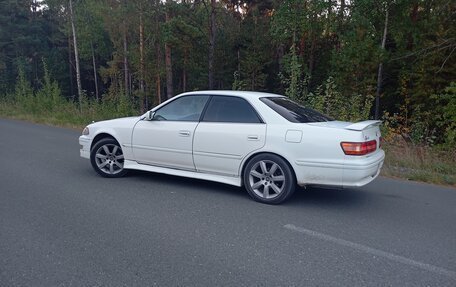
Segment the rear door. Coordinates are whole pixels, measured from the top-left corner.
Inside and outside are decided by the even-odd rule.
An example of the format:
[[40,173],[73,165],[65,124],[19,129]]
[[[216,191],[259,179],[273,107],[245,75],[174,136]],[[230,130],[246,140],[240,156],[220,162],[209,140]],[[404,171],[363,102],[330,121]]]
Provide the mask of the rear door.
[[238,176],[240,165],[245,156],[254,151],[263,147],[265,143],[266,127],[250,103],[243,98],[230,96],[212,96],[202,120],[197,127],[195,131],[193,147],[193,155],[195,166],[198,171],[234,176]]

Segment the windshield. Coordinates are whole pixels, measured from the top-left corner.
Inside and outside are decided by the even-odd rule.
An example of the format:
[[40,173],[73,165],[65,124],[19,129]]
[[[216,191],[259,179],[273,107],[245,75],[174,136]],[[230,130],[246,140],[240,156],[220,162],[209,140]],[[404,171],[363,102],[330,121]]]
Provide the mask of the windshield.
[[286,119],[291,122],[297,123],[301,123],[322,122],[333,121],[333,119],[314,110],[300,105],[296,103],[285,97],[266,97],[259,99],[264,103],[276,112]]

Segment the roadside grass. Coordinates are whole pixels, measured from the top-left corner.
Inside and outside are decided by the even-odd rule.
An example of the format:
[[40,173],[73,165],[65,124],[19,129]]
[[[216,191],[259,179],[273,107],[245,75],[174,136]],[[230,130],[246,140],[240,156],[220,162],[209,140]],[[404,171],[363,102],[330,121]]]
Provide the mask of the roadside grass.
[[57,112],[39,113],[28,113],[19,108],[15,105],[9,104],[2,102],[0,105],[0,116],[11,119],[28,121],[30,122],[54,126],[64,127],[76,129],[82,129],[84,126],[84,122],[88,123],[86,118],[81,115],[76,115],[74,110],[70,111],[66,110],[61,110]]
[[0,100],[0,116],[6,118],[26,121],[54,126],[64,127],[78,129],[82,130],[85,126],[94,121],[98,121],[127,116],[139,115],[139,112],[135,112],[133,108],[117,101],[107,102],[86,101],[81,107],[71,102],[63,101],[56,105],[46,106],[40,106],[40,102],[33,103],[27,107],[15,101]]
[[381,174],[388,177],[394,177],[411,180],[451,186],[456,187],[456,149],[446,149],[435,147],[418,146],[407,143],[401,144],[384,144],[383,148],[386,154],[385,162]]
[[[444,149],[433,147],[423,147],[403,142],[399,144],[384,143],[383,148],[386,153],[386,158],[382,170],[381,175],[391,177],[450,186],[456,187],[456,150],[448,148]],[[40,107],[40,102],[36,102],[35,105],[25,107],[15,101],[0,100],[0,117],[12,119],[23,120],[43,124],[78,129],[82,131],[83,127],[92,122],[101,120],[133,115],[139,115],[132,107],[117,101],[99,103],[94,101],[87,101],[80,107],[73,103],[69,102],[60,102],[57,106],[47,107]]]

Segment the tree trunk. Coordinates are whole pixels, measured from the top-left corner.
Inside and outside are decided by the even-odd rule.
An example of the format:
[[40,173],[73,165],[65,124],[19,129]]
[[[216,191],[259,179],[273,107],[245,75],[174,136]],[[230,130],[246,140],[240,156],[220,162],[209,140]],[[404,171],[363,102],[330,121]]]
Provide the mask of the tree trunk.
[[165,59],[166,79],[166,86],[167,90],[166,97],[165,101],[166,100],[172,97],[174,92],[173,91],[173,84],[172,65],[171,50],[170,45],[165,43]]
[[160,73],[161,69],[161,63],[160,65],[162,58],[161,53],[160,44],[158,41],[156,44],[156,76],[155,74],[156,80],[156,90],[157,100],[158,104],[162,102],[163,101],[161,93],[161,77]]
[[[237,46],[237,69],[239,77],[240,77],[241,73],[241,54],[240,52],[241,48],[239,44]],[[240,36],[241,34],[241,22],[242,21],[238,20],[238,30],[237,32]]]
[[99,100],[99,96],[98,81],[96,65],[95,53],[94,52],[93,44],[91,41],[92,62],[93,66],[94,80],[95,84],[96,98],[97,102]]
[[124,75],[124,81],[125,95],[128,99],[129,95],[129,78],[128,59],[127,54],[128,50],[127,36],[127,29],[125,19],[123,22],[123,53],[124,59],[123,57]]
[[308,79],[307,86],[310,86],[312,79],[313,74],[315,65],[315,60],[316,42],[317,42],[316,37],[312,37],[312,40],[310,49],[310,53],[308,63]]
[[[378,68],[377,87],[376,91],[375,108],[375,119],[377,120],[379,119],[380,91],[381,93],[382,82],[383,64],[381,61]],[[388,28],[388,21],[389,13],[388,6],[386,6],[385,19],[384,28],[381,46],[382,50],[385,50],[385,47]]]
[[[156,57],[156,72],[155,76],[156,80],[156,103],[159,104],[162,102],[161,89],[161,63],[162,59],[160,42],[159,39],[155,39]],[[160,24],[159,20],[160,12],[159,14],[160,4],[160,0],[156,0],[155,2],[156,12],[155,23],[156,27],[155,27],[157,32],[156,33],[158,36],[158,31],[160,31]]]
[[[284,48],[284,44],[282,43],[277,46],[277,51],[276,49],[277,56],[278,68],[279,72],[282,72],[283,70],[283,66]],[[281,90],[283,93],[284,89],[283,82],[281,81],[279,81],[280,92]]]
[[74,16],[73,11],[72,0],[69,0],[70,18],[73,37],[73,42],[75,60],[76,70],[76,74],[78,93],[78,99],[79,103],[81,103],[82,97],[82,90],[81,79],[79,62],[79,58],[77,44],[77,39],[74,21]]
[[73,97],[74,95],[74,88],[73,73],[73,69],[72,54],[73,54],[71,41],[71,34],[68,38],[68,52],[69,70],[70,89],[70,96]]
[[209,38],[209,46],[208,65],[209,63],[208,79],[209,89],[213,89],[214,87],[214,55],[215,45],[216,33],[215,14],[216,4],[215,0],[211,0],[211,5],[210,24],[209,29],[210,33]]
[[188,50],[189,49],[185,48],[184,53],[184,62],[182,74],[182,91],[185,92],[187,88],[186,89],[187,83],[187,75],[186,68],[188,60]]
[[241,59],[240,48],[238,45],[237,50],[237,70],[240,76],[241,68]]
[[161,95],[161,79],[160,74],[158,71],[156,74],[156,91],[158,104],[160,104],[162,102]]
[[142,7],[140,7],[141,12],[140,13],[139,29],[140,45],[140,88],[141,96],[143,97],[141,101],[141,112],[143,112],[148,108],[148,104],[147,97],[145,93],[145,72],[144,51],[144,27],[142,17]]
[[255,72],[256,71],[252,72],[251,77],[251,91],[254,91],[255,90],[256,82],[256,76]]
[[[165,100],[170,98],[174,96],[173,87],[173,82],[172,65],[172,61],[171,48],[169,44],[165,42],[165,59],[166,79],[166,85],[167,91]],[[168,22],[169,20],[169,14],[167,10],[165,17],[165,21]]]
[[340,3],[339,17],[341,21],[342,21],[342,20],[344,17],[344,13],[346,5],[345,0],[342,0],[340,1],[341,5]]
[[[416,23],[418,20],[418,16],[419,4],[417,3],[415,3],[410,14],[410,18],[413,26],[417,24]],[[407,45],[407,50],[413,51],[414,45],[413,32],[410,32],[407,37],[408,38]]]
[[346,5],[345,0],[341,0],[340,2],[340,6],[338,12],[337,20],[335,24],[337,25],[335,28],[335,32],[333,35],[333,49],[337,52],[339,52],[341,48],[341,39],[340,34],[341,36],[344,32],[344,27],[345,23],[344,18]]
[[325,34],[328,35],[329,35],[331,28],[330,30],[332,19],[331,20],[332,14],[332,4],[333,6],[332,0],[330,0],[328,1],[327,18],[327,26],[325,30]]

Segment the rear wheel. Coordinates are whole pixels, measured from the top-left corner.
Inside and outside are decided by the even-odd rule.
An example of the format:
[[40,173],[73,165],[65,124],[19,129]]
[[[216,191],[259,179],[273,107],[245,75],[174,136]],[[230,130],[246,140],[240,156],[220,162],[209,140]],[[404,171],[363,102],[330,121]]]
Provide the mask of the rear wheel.
[[97,142],[93,147],[91,151],[91,163],[96,172],[102,176],[111,178],[120,177],[126,174],[126,170],[123,168],[124,164],[124,156],[121,148],[117,141],[112,138],[104,138]]
[[281,203],[290,197],[294,193],[296,185],[294,174],[287,162],[279,156],[271,154],[261,154],[252,158],[247,164],[244,170],[243,180],[246,190],[253,199],[260,202],[270,204],[277,204]]

